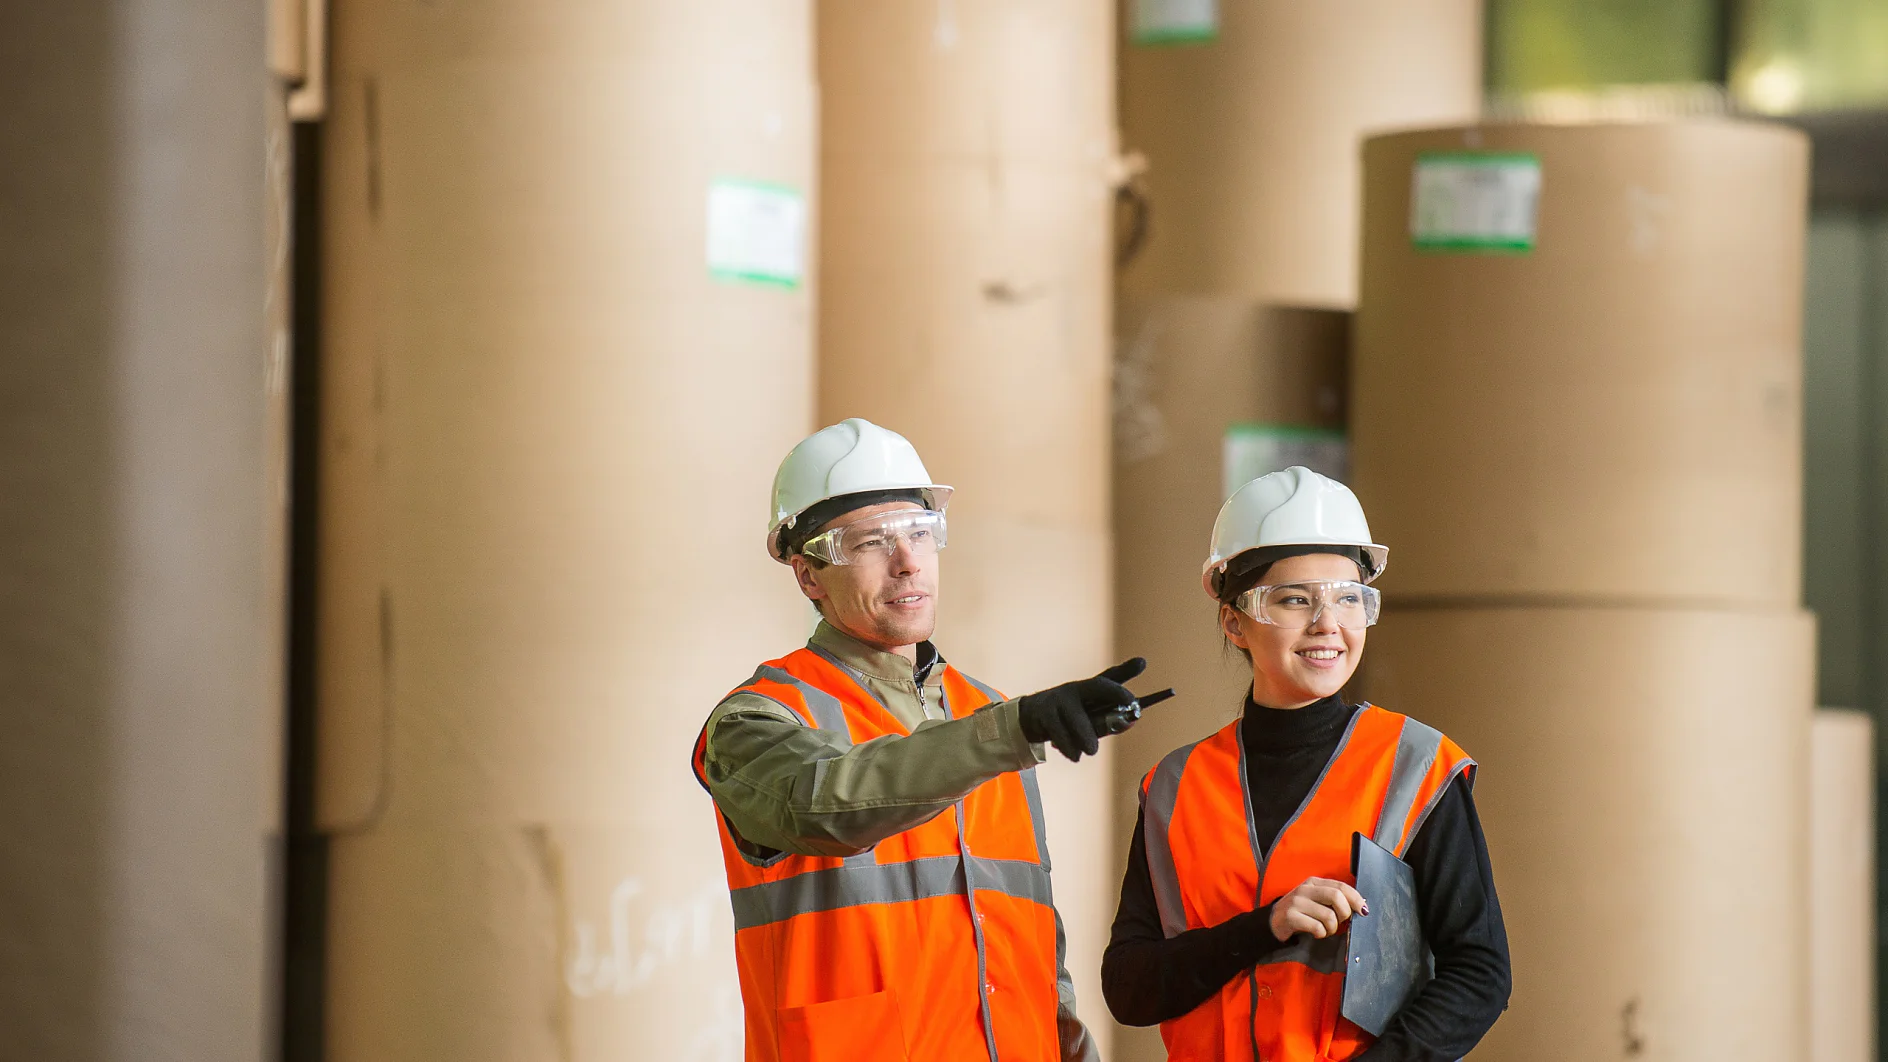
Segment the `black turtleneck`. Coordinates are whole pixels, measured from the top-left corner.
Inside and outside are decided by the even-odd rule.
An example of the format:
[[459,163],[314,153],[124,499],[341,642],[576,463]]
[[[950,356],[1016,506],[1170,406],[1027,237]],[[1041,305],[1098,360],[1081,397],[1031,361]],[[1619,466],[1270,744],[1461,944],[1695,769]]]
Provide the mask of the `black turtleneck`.
[[[1486,849],[1468,782],[1458,777],[1422,826],[1404,854],[1414,873],[1425,937],[1435,956],[1436,976],[1399,1014],[1359,1062],[1445,1062],[1463,1057],[1481,1038],[1506,1006],[1510,982],[1507,942]],[[1282,945],[1270,932],[1270,905],[1233,917],[1220,925],[1187,931],[1168,940],[1163,930],[1147,866],[1142,822],[1137,824],[1102,974],[1105,999],[1118,1022],[1141,1027],[1183,1016]],[[1239,734],[1246,754],[1254,830],[1267,849],[1312,789],[1357,708],[1333,696],[1296,710],[1267,709],[1247,699]]]

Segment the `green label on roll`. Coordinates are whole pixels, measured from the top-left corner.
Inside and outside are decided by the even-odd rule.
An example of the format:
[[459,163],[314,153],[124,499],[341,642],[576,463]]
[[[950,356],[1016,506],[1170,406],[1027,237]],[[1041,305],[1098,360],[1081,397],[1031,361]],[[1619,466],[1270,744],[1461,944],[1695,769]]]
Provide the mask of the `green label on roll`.
[[1240,487],[1254,479],[1296,465],[1301,465],[1321,474],[1342,481],[1348,478],[1348,447],[1346,433],[1336,430],[1258,423],[1233,423],[1223,432],[1222,471],[1222,499],[1229,497]]
[[1533,154],[1482,152],[1426,152],[1419,155],[1413,171],[1410,216],[1411,238],[1416,247],[1425,251],[1492,252],[1526,253],[1535,248],[1538,205],[1542,179],[1539,158]]
[[1134,0],[1131,39],[1137,45],[1152,46],[1208,42],[1216,40],[1218,33],[1217,0]]
[[793,288],[799,287],[805,272],[807,213],[803,193],[791,187],[737,179],[717,179],[710,184],[707,200],[707,262],[710,272],[717,278]]

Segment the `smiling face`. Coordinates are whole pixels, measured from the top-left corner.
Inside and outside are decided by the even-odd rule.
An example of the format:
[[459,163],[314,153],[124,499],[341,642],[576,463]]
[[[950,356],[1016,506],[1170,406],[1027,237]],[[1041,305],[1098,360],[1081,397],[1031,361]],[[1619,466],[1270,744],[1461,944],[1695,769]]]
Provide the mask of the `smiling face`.
[[[1256,703],[1271,708],[1299,708],[1339,692],[1352,676],[1360,660],[1367,632],[1342,628],[1327,607],[1309,627],[1296,630],[1263,623],[1229,605],[1220,606],[1220,622],[1227,639],[1250,654],[1253,671],[1252,696]],[[1360,580],[1357,563],[1337,554],[1319,553],[1280,559],[1264,573],[1263,584],[1280,585],[1304,582]]]
[[[859,641],[887,651],[916,655],[911,647],[930,638],[935,631],[939,554],[914,552],[902,538],[894,550],[868,555],[861,563],[816,565],[814,561],[799,553],[789,558],[804,596],[820,604],[825,621]],[[827,527],[841,526],[889,512],[922,509],[918,504],[900,501],[867,506],[835,518]]]

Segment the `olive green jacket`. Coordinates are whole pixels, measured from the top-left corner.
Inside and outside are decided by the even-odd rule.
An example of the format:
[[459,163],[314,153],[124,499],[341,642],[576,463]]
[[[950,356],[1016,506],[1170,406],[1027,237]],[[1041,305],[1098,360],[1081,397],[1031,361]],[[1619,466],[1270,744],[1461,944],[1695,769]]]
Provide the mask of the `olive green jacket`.
[[[965,718],[949,719],[943,707],[940,658],[929,642],[919,645],[919,667],[899,655],[870,647],[821,622],[808,644],[831,655],[912,732],[907,736],[884,736],[854,746],[849,737],[810,727],[789,710],[762,696],[738,692],[716,707],[708,721],[704,763],[707,787],[744,850],[761,860],[779,851],[818,856],[849,856],[868,850],[880,841],[928,821],[990,779],[1043,763],[1043,749],[1023,737],[1016,699],[993,704]],[[1057,914],[1060,1020],[1063,1059],[1098,1062],[1100,1054],[1076,1015],[1073,985],[1062,962],[1063,931]],[[989,726],[985,713],[994,713],[999,725]]]

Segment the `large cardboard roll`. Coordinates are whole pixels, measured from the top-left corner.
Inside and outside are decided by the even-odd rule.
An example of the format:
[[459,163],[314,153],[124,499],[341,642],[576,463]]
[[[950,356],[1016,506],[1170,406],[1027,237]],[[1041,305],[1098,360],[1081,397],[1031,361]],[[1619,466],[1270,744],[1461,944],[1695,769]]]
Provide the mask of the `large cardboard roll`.
[[[643,883],[624,919],[644,920],[641,903],[720,877],[712,813],[688,769],[689,748],[712,705],[763,661],[803,643],[808,616],[788,574],[765,555],[763,511],[776,461],[812,427],[810,224],[812,156],[811,10],[803,0],[557,7],[485,0],[454,5],[352,4],[335,9],[332,114],[325,132],[319,818],[333,836],[328,1019],[335,1061],[437,1056],[528,1062],[574,1056],[551,1026],[595,1029],[578,1057],[681,1058],[733,980],[730,921],[710,921],[711,946],[689,950],[623,992],[578,999],[559,971],[572,961],[571,910],[551,919],[512,883],[518,839],[548,823],[575,823],[619,839],[609,874]],[[544,961],[513,967],[526,932]],[[481,1033],[415,1029],[416,1017]]]
[[334,965],[328,983],[327,1057],[342,1059],[734,1059],[742,1057],[744,1028],[726,884],[719,863],[704,859],[696,815],[675,814],[672,827],[653,822],[527,822],[389,828],[333,840],[329,932],[350,945],[348,966]]
[[[943,559],[938,645],[956,665],[1012,694],[1092,674],[1109,663],[1112,597],[1108,516],[1110,229],[1113,160],[1113,11],[1094,0],[956,0],[950,3],[820,0],[818,36],[821,127],[820,421],[864,416],[910,437],[935,477],[953,486],[950,547]],[[1109,1029],[1097,976],[1113,902],[1112,780],[1106,750],[1099,761],[1053,762],[1042,771],[1057,903],[1068,929],[1068,958],[1082,1014],[1105,1048]]]
[[1809,910],[1817,913],[1817,931],[1810,933],[1810,1062],[1866,1062],[1875,1058],[1876,959],[1875,818],[1874,728],[1872,718],[1863,712],[1825,709],[1815,713],[1811,734],[1810,820],[1811,825]]
[[1388,135],[1366,143],[1363,256],[1352,397],[1355,484],[1380,540],[1394,545],[1385,589],[1432,599],[1473,600],[1498,596],[1592,602],[1710,603],[1794,607],[1801,593],[1801,313],[1808,152],[1804,135],[1769,124],[1702,121],[1662,125],[1477,127]]
[[1510,1062],[1643,1058],[1682,1062],[1766,1062],[1806,1055],[1809,937],[1823,928],[1809,921],[1809,738],[1814,676],[1813,621],[1806,613],[1604,608],[1398,609],[1391,599],[1366,648],[1364,691],[1372,701],[1437,726],[1480,762],[1475,791],[1514,960],[1512,1002],[1474,1058]]
[[[1120,65],[1124,146],[1147,157],[1148,169],[1141,181],[1153,208],[1147,246],[1120,277],[1124,292],[1213,294],[1349,307],[1356,298],[1358,145],[1365,132],[1474,120],[1480,103],[1481,7],[1472,0],[1353,0],[1316,4],[1269,0],[1208,4],[1133,0]],[[1210,13],[1194,25],[1211,39],[1178,44],[1149,39],[1147,20],[1164,9]]]
[[281,99],[264,85],[264,5],[74,0],[56,4],[0,4],[0,98],[7,100],[0,145],[0,595],[0,918],[0,1059],[40,1062],[258,1062],[274,1039],[268,996],[275,979],[269,848],[280,830],[275,763],[282,713],[279,625],[283,555],[271,549],[270,434],[267,384],[265,132]]

